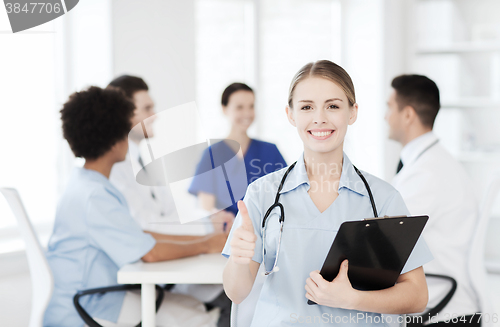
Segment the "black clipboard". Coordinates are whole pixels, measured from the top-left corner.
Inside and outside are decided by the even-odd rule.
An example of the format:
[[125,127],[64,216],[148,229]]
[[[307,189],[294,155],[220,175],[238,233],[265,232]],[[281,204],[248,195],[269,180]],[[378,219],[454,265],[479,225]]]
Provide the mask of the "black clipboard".
[[[387,217],[370,218],[359,221],[351,221],[342,223],[326,258],[320,273],[326,281],[332,281],[338,274],[341,264],[345,259],[349,259],[348,277],[354,289],[361,290],[379,290],[394,286],[420,235],[429,217],[425,216],[405,216]],[[308,299],[308,304],[316,304],[316,303]]]

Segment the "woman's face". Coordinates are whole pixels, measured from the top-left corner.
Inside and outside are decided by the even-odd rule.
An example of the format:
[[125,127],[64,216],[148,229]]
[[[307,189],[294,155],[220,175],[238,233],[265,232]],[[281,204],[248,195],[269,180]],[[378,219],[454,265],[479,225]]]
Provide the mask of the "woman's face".
[[254,102],[255,100],[253,92],[240,90],[235,92],[230,95],[229,100],[227,106],[223,106],[223,110],[232,125],[232,127],[242,131],[246,131],[254,120],[255,115],[254,108]]
[[298,83],[295,88],[292,100],[293,109],[287,106],[287,112],[288,118],[291,124],[296,127],[305,147],[314,152],[326,153],[334,150],[343,145],[344,139],[347,131],[347,127],[356,121],[357,115],[358,105],[350,106],[346,95],[342,89],[336,84],[330,80],[319,77],[310,77]]

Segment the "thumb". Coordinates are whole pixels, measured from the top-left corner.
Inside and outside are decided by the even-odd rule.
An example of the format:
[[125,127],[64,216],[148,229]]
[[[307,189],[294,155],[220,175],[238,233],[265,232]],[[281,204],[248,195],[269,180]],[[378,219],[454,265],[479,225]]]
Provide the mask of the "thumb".
[[244,202],[240,200],[237,204],[238,206],[239,212],[241,213],[242,219],[242,227],[246,230],[252,232],[254,232],[254,230],[252,222],[249,216],[248,211]]
[[338,276],[344,278],[348,278],[348,261],[346,258],[342,263],[339,271]]

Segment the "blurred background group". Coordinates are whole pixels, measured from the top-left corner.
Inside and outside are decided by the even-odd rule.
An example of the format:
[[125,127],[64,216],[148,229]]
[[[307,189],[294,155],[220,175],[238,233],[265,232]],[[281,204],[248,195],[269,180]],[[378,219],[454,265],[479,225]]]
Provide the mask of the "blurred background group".
[[[286,162],[292,163],[303,152],[300,139],[285,117],[288,87],[293,74],[306,63],[320,59],[328,59],[344,67],[353,78],[359,107],[358,120],[347,135],[345,149],[356,166],[388,181],[395,175],[401,146],[388,139],[388,127],[384,119],[393,77],[405,73],[423,74],[434,80],[439,87],[442,106],[433,129],[443,145],[464,167],[471,178],[477,199],[481,200],[493,175],[500,170],[500,28],[500,1],[492,0],[187,0],[181,1],[85,0],[63,17],[22,33],[10,34],[6,12],[0,12],[0,108],[2,114],[0,184],[17,188],[43,244],[47,243],[51,232],[57,203],[73,167],[82,163],[75,159],[61,132],[59,111],[70,94],[91,85],[105,87],[114,77],[126,74],[140,76],[146,81],[157,112],[195,101],[203,126],[199,131],[210,139],[223,139],[230,133],[231,125],[221,109],[220,100],[223,90],[234,81],[250,85],[255,93],[255,119],[248,131],[248,135],[277,145]],[[7,295],[0,298],[0,317],[23,325],[21,312],[29,303],[29,276],[22,250],[24,245],[17,231],[16,222],[3,198],[0,202],[0,294],[26,294],[26,302],[13,311]],[[500,204],[496,201],[486,240],[486,263],[497,309],[500,302],[500,243]],[[168,123],[159,117],[154,123],[155,134],[160,140]]]

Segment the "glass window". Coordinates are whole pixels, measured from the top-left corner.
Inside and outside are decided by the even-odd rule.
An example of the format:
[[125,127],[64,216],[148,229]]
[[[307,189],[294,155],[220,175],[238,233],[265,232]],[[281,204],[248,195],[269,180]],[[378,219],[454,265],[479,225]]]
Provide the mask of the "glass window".
[[289,84],[295,72],[307,62],[324,59],[340,62],[340,1],[331,0],[259,1],[197,0],[196,5],[196,44],[197,102],[204,124],[203,129],[208,137],[226,137],[229,131],[229,124],[224,118],[220,104],[220,97],[225,87],[235,81],[247,83],[256,90],[256,119],[249,131],[250,136],[277,144],[287,161],[294,160],[302,149],[300,140],[286,118],[285,113]]
[[[51,221],[55,211],[57,180],[57,141],[59,134],[58,115],[55,100],[55,33],[53,24],[48,23],[25,32],[15,33],[0,33],[0,41],[3,49],[0,53],[0,70],[2,74],[0,81],[1,96],[0,103],[3,125],[0,129],[0,139],[3,156],[0,165],[0,187],[15,187],[20,193],[30,217],[35,224]],[[14,219],[2,219],[11,215],[2,197],[0,208],[0,228],[15,225]],[[2,20],[0,30],[5,31],[10,30],[9,22]]]

